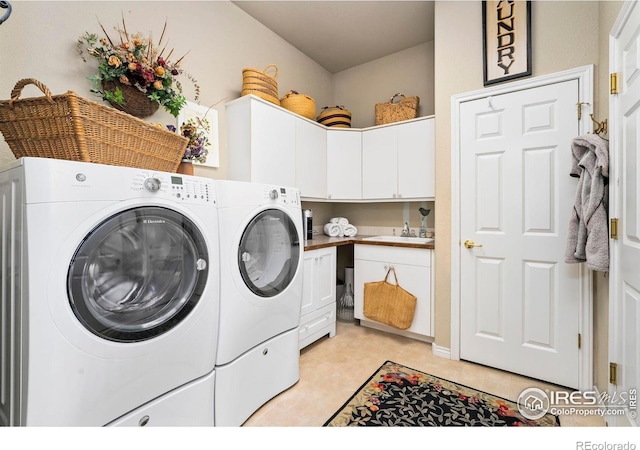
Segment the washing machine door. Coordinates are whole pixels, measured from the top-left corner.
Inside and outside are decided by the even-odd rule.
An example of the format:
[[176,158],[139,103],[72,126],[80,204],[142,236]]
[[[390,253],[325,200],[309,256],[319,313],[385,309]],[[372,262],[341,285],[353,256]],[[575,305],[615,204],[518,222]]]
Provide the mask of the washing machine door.
[[285,212],[275,209],[268,209],[261,212],[252,219],[246,227],[243,233],[239,244],[237,257],[240,273],[245,284],[252,292],[261,297],[273,297],[284,291],[292,281],[296,274],[300,257],[300,246],[297,229],[294,222]]
[[178,212],[163,207],[138,207],[118,213],[105,220],[92,230],[78,247],[68,269],[67,287],[70,304],[75,315],[86,328],[99,337],[118,342],[133,342],[145,340],[161,335],[179,324],[200,301],[207,279],[208,254],[205,241],[201,233],[193,222]]

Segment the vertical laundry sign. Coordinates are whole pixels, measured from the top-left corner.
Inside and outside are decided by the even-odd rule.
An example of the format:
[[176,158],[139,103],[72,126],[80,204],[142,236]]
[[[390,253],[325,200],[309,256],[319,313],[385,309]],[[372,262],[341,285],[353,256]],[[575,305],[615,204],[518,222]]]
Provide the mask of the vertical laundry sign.
[[483,54],[484,82],[485,86],[513,79],[531,75],[531,1],[483,1]]

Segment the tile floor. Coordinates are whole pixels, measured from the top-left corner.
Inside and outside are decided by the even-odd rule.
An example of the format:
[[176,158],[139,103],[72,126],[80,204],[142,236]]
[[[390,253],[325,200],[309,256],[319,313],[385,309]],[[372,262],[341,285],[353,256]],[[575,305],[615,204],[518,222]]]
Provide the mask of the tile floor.
[[[252,415],[245,423],[244,427],[271,427],[294,426],[321,427],[343,404],[387,359],[433,375],[466,385],[512,400],[516,399],[522,390],[529,387],[560,389],[556,386],[510,373],[464,361],[453,361],[433,355],[430,344],[354,324],[338,322],[336,337],[324,337],[302,350],[300,360],[300,381],[293,386],[272,399]],[[583,426],[592,427],[604,426],[603,418],[595,416],[560,416],[561,425],[573,427]]]

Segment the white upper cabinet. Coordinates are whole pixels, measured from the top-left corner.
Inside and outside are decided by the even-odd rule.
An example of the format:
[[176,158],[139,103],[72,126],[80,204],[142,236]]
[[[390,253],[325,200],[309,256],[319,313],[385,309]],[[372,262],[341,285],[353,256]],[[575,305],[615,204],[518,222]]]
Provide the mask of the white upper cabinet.
[[343,129],[327,129],[327,160],[326,164],[327,172],[327,199],[332,200],[358,200],[362,198],[362,158],[361,154],[362,144],[362,131]]
[[428,118],[380,127],[363,131],[362,162],[362,173],[363,178],[362,199],[431,199],[435,197],[434,186],[434,118]]
[[312,121],[249,94],[226,104],[228,139],[228,179],[298,187],[304,200],[362,201],[433,200],[435,196],[434,149],[435,145],[433,117],[418,119],[365,129],[329,128]]
[[305,120],[296,120],[295,126],[296,156],[296,168],[295,172],[296,182],[296,186],[300,189],[302,198],[323,199],[327,199],[327,131],[324,126]]
[[388,127],[366,130],[363,134],[362,156],[363,160],[362,166],[363,178],[363,199],[389,199],[397,197],[397,126],[388,126]]
[[403,198],[435,198],[435,120],[431,118],[406,123],[398,125],[398,152],[397,157],[398,189],[397,193]]
[[283,109],[251,97],[242,97],[226,105],[228,129],[228,178],[232,180],[291,186],[296,186],[296,123],[296,118],[290,113]]

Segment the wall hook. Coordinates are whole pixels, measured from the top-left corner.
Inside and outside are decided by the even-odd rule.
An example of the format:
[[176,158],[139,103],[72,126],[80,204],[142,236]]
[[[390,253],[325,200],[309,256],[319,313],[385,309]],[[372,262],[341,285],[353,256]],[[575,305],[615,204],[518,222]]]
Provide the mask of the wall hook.
[[0,24],[1,24],[7,20],[11,14],[12,10],[11,4],[7,1],[0,1],[0,8],[3,9],[7,9],[7,12],[1,17],[0,18]]
[[590,114],[590,117],[594,125],[593,133],[599,135],[603,134],[607,134],[607,130],[608,126],[607,119],[603,120],[605,121],[600,122],[595,119],[593,114]]

